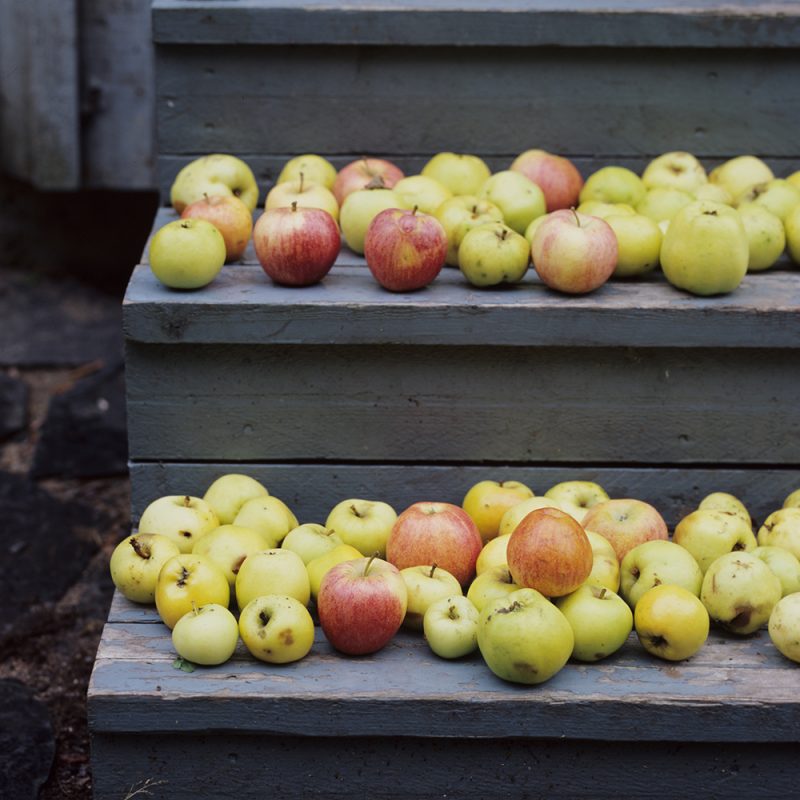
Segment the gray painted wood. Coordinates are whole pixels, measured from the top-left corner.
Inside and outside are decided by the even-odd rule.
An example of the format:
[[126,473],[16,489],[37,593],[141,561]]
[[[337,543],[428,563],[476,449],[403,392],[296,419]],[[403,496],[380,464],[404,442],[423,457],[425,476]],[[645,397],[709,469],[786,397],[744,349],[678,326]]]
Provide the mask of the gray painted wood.
[[797,3],[739,2],[722,6],[710,0],[679,0],[661,4],[646,0],[624,0],[611,3],[595,0],[568,8],[551,0],[496,0],[445,2],[422,0],[401,3],[354,0],[334,6],[323,0],[309,0],[294,4],[279,0],[155,0],[154,5],[154,38],[159,44],[279,44],[459,45],[539,47],[553,45],[571,47],[603,46],[674,47],[678,42],[685,47],[793,47],[800,43]]

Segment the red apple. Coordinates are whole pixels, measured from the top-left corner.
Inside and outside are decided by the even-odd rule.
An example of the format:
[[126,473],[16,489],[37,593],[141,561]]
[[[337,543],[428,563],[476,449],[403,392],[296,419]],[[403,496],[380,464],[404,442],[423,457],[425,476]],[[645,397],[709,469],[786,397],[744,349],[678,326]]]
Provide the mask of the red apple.
[[407,589],[399,570],[391,564],[376,557],[344,561],[328,571],[322,580],[317,598],[317,609],[322,630],[334,648],[349,655],[361,655],[375,652],[385,646],[400,628],[406,612],[407,602]]
[[206,195],[201,199],[186,206],[181,213],[181,218],[192,218],[203,219],[214,225],[222,234],[226,250],[226,262],[231,262],[240,259],[243,254],[250,239],[253,227],[252,214],[244,202],[234,195]]
[[511,165],[510,169],[522,173],[539,186],[544,194],[548,212],[561,209],[567,209],[578,204],[579,193],[584,183],[583,179],[575,165],[569,159],[538,149],[533,149],[520,154]]
[[555,508],[541,508],[526,515],[512,533],[507,545],[507,564],[515,583],[523,587],[535,589],[548,597],[559,597],[575,591],[590,575],[593,564],[593,553],[590,541],[583,528],[571,515]]
[[631,548],[650,540],[657,539],[667,540],[668,536],[667,526],[663,518],[655,508],[646,502],[635,499],[612,499],[592,506],[582,520],[583,527],[601,535],[611,543],[620,562]]
[[542,281],[551,288],[567,293],[576,294],[587,293],[599,287],[609,279],[616,267],[618,255],[617,239],[613,229],[603,219],[582,214],[570,209],[551,212],[538,227],[532,239],[531,252],[534,266]]
[[376,280],[387,290],[400,292],[422,288],[434,280],[445,264],[448,246],[447,236],[441,223],[431,215],[400,209],[386,209],[378,214],[369,225],[364,242],[364,253],[367,264]]
[[401,179],[405,177],[404,173],[395,165],[387,160],[375,158],[363,158],[348,164],[339,171],[333,186],[333,193],[340,207],[347,195],[356,190],[365,188],[370,184],[380,180],[385,188],[391,188]]
[[389,535],[386,548],[387,560],[400,569],[415,566],[435,564],[453,574],[462,586],[466,586],[475,574],[475,564],[482,547],[481,535],[471,517],[460,507],[446,502],[417,502],[400,514]]
[[289,207],[278,208],[265,211],[257,221],[253,231],[253,241],[256,254],[266,274],[276,282],[289,286],[307,286],[318,282],[327,274],[338,256],[341,246],[341,238],[338,226],[331,215],[322,209],[299,207],[295,202]]

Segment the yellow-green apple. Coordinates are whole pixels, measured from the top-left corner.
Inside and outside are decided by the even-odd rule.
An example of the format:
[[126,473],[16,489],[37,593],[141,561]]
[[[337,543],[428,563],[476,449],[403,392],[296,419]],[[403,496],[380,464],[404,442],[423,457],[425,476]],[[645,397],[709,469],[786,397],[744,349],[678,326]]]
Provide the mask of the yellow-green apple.
[[784,221],[787,249],[792,260],[796,263],[800,264],[800,206],[797,206],[789,213]]
[[507,564],[501,564],[485,571],[478,575],[471,583],[467,593],[467,597],[477,610],[481,611],[486,604],[495,599],[507,596],[523,587],[514,582]]
[[657,657],[671,661],[679,661],[689,658],[702,648],[707,639],[710,625],[709,616],[703,604],[696,595],[680,586],[664,584],[652,588],[641,597],[634,611],[634,625],[639,640],[646,651]]
[[236,514],[233,524],[250,528],[258,532],[265,540],[265,548],[278,548],[288,532],[298,526],[297,518],[285,503],[275,496],[269,495],[252,498],[244,503]]
[[585,529],[586,534],[589,539],[593,556],[592,570],[584,583],[588,583],[600,586],[604,586],[614,592],[618,592],[620,584],[620,565],[614,550],[609,541],[602,536],[590,530]]
[[579,202],[583,203],[590,200],[595,200],[607,203],[624,203],[634,207],[642,200],[646,192],[646,188],[640,177],[633,171],[624,167],[616,166],[608,166],[600,169],[589,176],[579,194]]
[[380,186],[391,189],[405,174],[395,165],[387,160],[375,158],[363,158],[348,164],[338,171],[332,190],[334,195],[341,208],[345,199],[352,193],[370,186]]
[[448,246],[447,237],[443,227],[436,218],[426,213],[418,213],[415,208],[411,210],[397,209],[388,209],[381,212],[372,220],[366,233],[364,243],[364,255],[370,271],[381,286],[390,291],[403,292],[423,288],[436,278],[444,265]]
[[390,505],[379,500],[359,500],[354,498],[337,503],[330,511],[325,526],[338,535],[345,544],[353,545],[363,556],[379,555],[383,559],[386,555],[386,542],[394,524],[397,520],[397,513]]
[[312,647],[314,639],[314,622],[306,607],[294,597],[268,594],[253,598],[241,611],[239,619],[239,633],[249,652],[257,659],[272,664],[283,664],[297,661],[306,656]]
[[780,219],[784,221],[791,210],[800,204],[800,189],[784,179],[775,178],[766,182],[753,185],[739,195],[734,202],[737,207],[741,206],[747,203],[753,203],[765,208]]
[[627,553],[620,565],[620,590],[622,596],[633,609],[644,593],[653,587],[664,584],[678,585],[699,596],[703,578],[703,573],[694,557],[684,548],[668,540],[654,540],[637,545]]
[[400,627],[406,614],[407,600],[407,588],[400,571],[392,564],[373,556],[343,562],[332,568],[323,578],[317,599],[317,609],[321,627],[326,637],[334,648],[348,655],[361,655],[376,652],[388,644]]
[[387,560],[400,569],[419,565],[436,564],[454,575],[462,587],[467,586],[475,573],[475,564],[482,547],[482,540],[474,521],[461,507],[445,502],[416,502],[399,515],[387,539],[386,552]]
[[428,607],[423,618],[423,629],[424,635],[432,651],[441,658],[451,659],[460,658],[477,650],[477,632],[479,613],[472,603],[465,597],[459,594],[438,600]]
[[151,502],[145,509],[139,521],[139,532],[144,533],[157,533],[166,536],[176,543],[182,553],[189,553],[198,539],[219,526],[220,522],[212,507],[204,500],[196,497],[175,495],[163,497]]
[[800,593],[794,593],[783,598],[776,604],[768,621],[768,630],[771,641],[782,655],[795,662],[800,662]]
[[224,238],[220,232],[213,224],[202,219],[179,219],[168,223],[160,228],[152,237],[149,248],[149,264],[154,275],[167,287],[177,289],[197,289],[208,285],[219,273],[224,265],[226,257],[226,247]]
[[226,250],[226,262],[232,262],[240,259],[246,248],[251,236],[253,225],[252,213],[240,199],[232,195],[211,195],[202,198],[187,206],[180,215],[182,219],[202,219],[214,225],[222,234]]
[[306,565],[312,560],[329,552],[343,542],[338,533],[334,530],[316,523],[306,523],[293,528],[282,541],[281,548],[290,550],[296,553]]
[[617,237],[618,253],[616,266],[613,273],[614,277],[623,278],[641,275],[651,271],[658,265],[662,238],[662,234],[658,225],[650,218],[640,214],[629,215],[613,214],[604,218]]
[[704,509],[694,511],[680,520],[673,533],[673,542],[683,547],[690,552],[704,573],[706,572],[712,562],[720,556],[731,552],[750,551],[756,547],[756,539],[749,524],[738,515],[730,512],[711,509]]
[[721,185],[713,183],[706,183],[694,190],[693,195],[696,200],[708,200],[729,205],[733,205],[733,198],[729,192]]
[[695,156],[685,151],[672,151],[661,155],[651,161],[646,167],[642,174],[642,180],[646,188],[663,187],[676,189],[692,193],[708,181],[706,171]]
[[170,537],[153,533],[143,533],[129,536],[124,539],[115,547],[110,560],[110,574],[115,587],[128,599],[134,602],[153,604],[158,575],[164,563],[181,552],[178,546]]
[[349,248],[358,254],[364,254],[364,243],[367,231],[374,218],[381,212],[388,209],[403,209],[401,198],[393,190],[384,188],[361,189],[349,195],[340,208],[340,225],[344,239]]
[[750,553],[763,561],[778,578],[781,583],[782,597],[800,591],[800,560],[789,551],[781,547],[767,545],[757,547]]
[[247,475],[235,473],[227,473],[214,480],[207,490],[203,499],[214,512],[220,524],[232,524],[241,508],[249,499],[268,496],[269,492],[259,481]]
[[440,152],[433,156],[423,167],[421,171],[422,175],[436,180],[445,187],[454,195],[474,195],[489,177],[491,173],[489,168],[483,159],[474,155],[449,152]]
[[507,563],[515,583],[526,588],[532,588],[549,597],[563,596],[577,589],[588,577],[592,570],[593,556],[591,545],[583,528],[573,517],[566,513],[553,508],[544,508],[532,512],[522,519],[511,535],[507,548]]
[[572,480],[561,482],[549,488],[545,493],[544,497],[558,501],[560,509],[569,512],[579,523],[588,509],[600,503],[608,500],[609,496],[601,486],[595,482],[589,481]]
[[784,225],[781,220],[766,208],[755,203],[745,203],[737,208],[743,223],[748,240],[749,252],[747,271],[753,272],[766,270],[777,262],[785,250],[786,240]]
[[800,488],[790,493],[785,499],[782,505],[783,508],[792,508],[790,507],[800,508]]
[[457,195],[443,202],[434,213],[444,229],[448,240],[448,249],[446,259],[446,263],[451,266],[458,266],[458,249],[465,234],[471,230],[481,225],[492,222],[502,222],[502,213],[498,207],[486,200],[479,200],[473,195]]
[[643,198],[636,206],[637,213],[645,216],[657,223],[663,220],[672,220],[681,209],[695,200],[694,196],[687,192],[672,188],[657,187],[648,190]]
[[713,169],[708,177],[710,182],[722,186],[734,198],[755,184],[766,182],[774,178],[772,170],[759,158],[749,155],[742,155],[729,160]]
[[700,597],[710,617],[716,624],[733,633],[741,635],[751,634],[767,622],[774,607],[782,595],[782,587],[779,579],[762,560],[748,552],[732,552],[721,556],[710,564],[704,576]]
[[391,188],[401,199],[402,208],[409,209],[416,209],[423,213],[432,215],[441,204],[453,196],[452,192],[445,186],[433,178],[423,175],[411,175],[400,180]]
[[254,598],[263,595],[291,596],[304,605],[308,604],[310,597],[310,584],[308,572],[301,558],[294,552],[281,548],[256,551],[246,557],[239,568],[235,583],[235,593],[238,606],[241,610]]
[[422,630],[425,611],[433,602],[446,597],[462,593],[460,584],[454,576],[445,570],[433,565],[429,565],[404,568],[400,573],[407,588],[407,607],[403,625],[413,630]]
[[311,597],[316,601],[322,580],[327,572],[335,566],[345,561],[363,558],[363,553],[350,545],[342,544],[307,562],[306,566],[310,587]]
[[245,559],[253,553],[266,549],[268,545],[264,537],[258,532],[249,528],[238,525],[229,524],[221,526],[203,536],[195,543],[192,552],[210,559],[214,563],[223,571],[232,590],[237,580],[237,575]]
[[256,255],[265,273],[276,283],[288,286],[308,286],[319,282],[330,270],[341,250],[341,237],[337,223],[327,211],[317,208],[303,208],[292,202],[290,207],[275,208],[264,212],[255,223],[253,234],[253,242]]
[[248,165],[237,157],[226,154],[211,154],[194,160],[182,168],[173,182],[170,193],[171,203],[176,212],[181,213],[186,206],[200,199],[205,195],[232,195],[240,198],[252,213],[258,202],[258,188],[254,174]]
[[523,500],[534,496],[534,492],[526,485],[518,481],[505,481],[483,480],[473,485],[467,492],[462,502],[462,507],[470,516],[475,523],[484,543],[498,535],[500,522],[506,511]]
[[499,530],[499,536],[510,535],[525,516],[532,511],[543,508],[554,508],[569,513],[566,508],[557,500],[544,496],[538,496],[529,498],[518,503],[513,506],[506,511],[501,519]]
[[506,170],[494,174],[486,180],[478,193],[478,198],[488,200],[500,208],[505,224],[522,235],[531,221],[547,212],[545,197],[541,189],[522,173]]
[[787,176],[786,180],[796,187],[800,188],[800,170],[798,170]]
[[746,507],[739,498],[729,493],[723,492],[712,492],[701,500],[698,506],[698,510],[711,510],[726,511],[741,517],[743,521],[752,527],[752,521],[749,512]]
[[757,543],[761,545],[769,545],[783,547],[791,552],[800,560],[800,507],[789,506],[778,510],[770,514],[765,520],[758,532]]
[[337,170],[327,159],[315,154],[303,154],[291,158],[283,167],[277,179],[276,184],[299,179],[301,174],[309,181],[323,186],[332,191],[337,175]]
[[566,664],[573,650],[574,638],[571,626],[561,611],[537,590],[524,588],[488,603],[480,613],[477,637],[479,649],[490,670],[502,680],[526,684],[539,684],[551,678]]
[[573,207],[577,204],[579,195],[584,182],[582,177],[576,166],[569,159],[538,149],[530,149],[518,155],[509,168],[521,173],[540,187],[545,197],[547,212]]
[[506,565],[507,559],[507,544],[511,533],[507,533],[490,540],[484,545],[476,561],[476,575],[480,575],[484,572],[496,566]]
[[568,595],[557,599],[555,603],[564,615],[572,628],[574,639],[572,657],[580,661],[593,662],[606,658],[621,648],[626,641],[633,628],[633,615],[630,608],[620,596],[605,587],[586,583]]
[[334,220],[338,222],[339,206],[332,192],[320,184],[314,183],[305,179],[302,173],[298,179],[276,184],[267,195],[265,203],[265,210],[292,207],[294,203],[299,208],[314,208],[323,210],[328,212]]
[[222,570],[208,558],[196,554],[182,553],[171,558],[164,563],[158,577],[155,593],[155,605],[162,620],[171,630],[183,615],[191,611],[193,607],[213,603],[227,607],[230,599],[230,587]]
[[530,246],[526,238],[513,230],[502,222],[493,222],[476,227],[464,235],[458,250],[458,264],[462,273],[472,286],[483,287],[494,286],[504,283],[515,283],[521,281],[528,269],[530,261]]
[[620,498],[599,503],[588,510],[582,521],[583,526],[606,538],[611,544],[620,562],[632,548],[646,541],[668,538],[668,529],[661,514],[651,505],[643,501],[630,498]]
[[196,664],[209,666],[222,664],[230,659],[234,652],[239,639],[239,628],[237,620],[227,607],[214,603],[210,603],[200,606],[196,606],[177,621],[172,631],[172,640],[173,646],[180,657]]
[[709,201],[696,201],[686,206],[672,219],[663,239],[660,258],[663,272],[671,284],[692,293],[705,296],[730,292],[737,288],[746,274],[749,257],[749,241],[739,212],[729,206]]
[[524,235],[530,246],[532,244],[536,231],[541,224],[547,219],[547,214],[533,219],[526,229]]
[[577,212],[587,215],[595,216],[604,219],[612,215],[622,215],[631,216],[637,213],[633,207],[625,203],[610,203],[594,200],[590,200],[579,204],[576,209]]

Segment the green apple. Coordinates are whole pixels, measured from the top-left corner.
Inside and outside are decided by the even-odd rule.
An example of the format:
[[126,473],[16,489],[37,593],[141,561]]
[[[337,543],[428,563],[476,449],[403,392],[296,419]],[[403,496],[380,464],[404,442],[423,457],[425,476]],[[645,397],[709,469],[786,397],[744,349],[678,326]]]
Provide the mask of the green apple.
[[301,172],[309,182],[320,184],[331,191],[338,171],[327,159],[315,154],[303,154],[292,158],[284,165],[277,179],[276,184],[300,179]]
[[308,604],[310,597],[310,582],[306,566],[297,554],[287,549],[278,548],[262,550],[249,554],[241,564],[235,582],[235,591],[238,607],[242,610],[253,598],[263,595],[289,595],[304,605]]
[[754,203],[747,203],[740,205],[737,209],[742,219],[748,240],[749,249],[748,272],[763,271],[774,265],[782,255],[786,244],[785,230],[782,221],[764,206]]
[[227,253],[224,238],[216,226],[204,219],[189,218],[172,221],[160,228],[153,236],[149,248],[149,264],[154,275],[167,287],[177,289],[197,289],[208,285],[219,273],[224,265]]
[[467,597],[479,612],[490,602],[498,598],[502,598],[522,588],[514,582],[507,565],[503,563],[481,572],[471,583],[467,593]]
[[220,522],[210,505],[200,498],[184,495],[163,497],[151,502],[142,513],[138,526],[141,533],[157,533],[168,537],[177,545],[182,553],[189,553],[198,539],[219,526]]
[[325,523],[327,528],[336,532],[344,543],[356,548],[362,555],[371,556],[376,554],[381,558],[385,558],[387,539],[397,519],[396,511],[386,502],[357,499],[349,499],[340,502],[331,510]]
[[783,508],[800,508],[800,489],[797,489],[789,494],[785,499],[782,505]]
[[624,203],[634,207],[642,200],[646,192],[646,188],[640,177],[629,169],[618,166],[608,166],[600,169],[589,176],[580,193],[580,204],[592,200],[600,201],[606,203]]
[[588,509],[609,499],[604,489],[597,483],[590,481],[571,480],[558,483],[547,490],[544,497],[559,502],[558,508],[567,512],[580,522]]
[[763,561],[778,578],[782,584],[782,597],[800,591],[800,560],[790,552],[782,547],[772,546],[758,546],[751,553]]
[[230,473],[221,476],[214,481],[207,490],[203,499],[213,509],[221,524],[229,524],[233,523],[242,506],[250,499],[268,496],[269,492],[260,482],[250,476],[234,473]]
[[707,639],[709,631],[709,616],[703,604],[697,596],[680,586],[664,584],[652,588],[641,597],[634,610],[634,625],[640,642],[647,652],[665,660],[678,661],[689,658],[701,648]]
[[714,184],[721,185],[734,199],[755,184],[763,183],[773,179],[774,175],[771,169],[759,158],[749,155],[742,155],[729,160],[713,169],[709,175],[709,181]]
[[649,189],[660,187],[675,189],[691,193],[707,183],[708,179],[705,170],[695,156],[687,152],[681,151],[673,151],[661,155],[651,161],[646,167],[642,175],[642,180],[645,186]]
[[489,540],[483,547],[477,558],[476,565],[476,575],[480,575],[496,566],[506,565],[507,559],[507,547],[510,533],[506,533]]
[[302,172],[297,179],[276,184],[267,195],[265,203],[265,210],[287,207],[316,208],[327,211],[338,223],[339,213],[339,205],[331,190],[322,185],[308,180]]
[[258,532],[252,529],[238,525],[221,525],[201,538],[194,545],[192,552],[207,557],[223,571],[232,590],[237,580],[237,574],[244,560],[251,554],[261,550],[265,550],[268,546],[265,538]]
[[479,612],[467,598],[459,594],[441,599],[431,604],[426,611],[423,620],[424,635],[432,651],[441,658],[451,659],[460,658],[477,650],[477,633]]
[[729,493],[723,492],[713,492],[703,498],[698,506],[698,510],[714,510],[730,512],[740,517],[748,526],[752,527],[752,522],[751,517],[745,505],[735,496]]
[[688,550],[697,562],[704,574],[712,562],[722,555],[732,552],[751,551],[758,545],[749,523],[745,522],[741,517],[734,513],[712,509],[699,509],[684,517],[675,528],[673,535],[673,542]]
[[424,166],[421,171],[422,175],[436,180],[445,187],[454,195],[474,195],[491,175],[489,167],[480,157],[468,154],[458,154],[450,152],[442,152],[433,156]]
[[786,237],[787,249],[792,260],[796,263],[800,264],[800,206],[797,206],[789,213],[784,221],[784,225]]
[[366,232],[373,219],[382,211],[389,209],[404,209],[402,198],[391,189],[375,187],[371,188],[359,189],[348,194],[341,206],[339,220],[343,236],[348,247],[358,254],[363,254]]
[[696,200],[708,200],[729,205],[733,205],[733,197],[724,187],[718,184],[710,183],[706,183],[694,190],[693,195]]
[[486,199],[501,209],[505,224],[522,236],[532,220],[545,214],[547,209],[544,193],[534,182],[520,173],[509,170],[505,170],[496,173],[489,177],[478,192],[479,199]]
[[542,222],[546,220],[548,215],[546,214],[532,220],[526,229],[524,235],[530,246],[532,244],[536,231]]
[[656,222],[641,214],[627,215],[611,214],[605,218],[617,237],[618,251],[617,264],[613,273],[614,277],[628,277],[641,275],[651,271],[658,265],[663,235]]
[[593,559],[591,572],[584,583],[605,587],[615,593],[619,591],[620,583],[620,564],[613,547],[607,539],[591,530],[585,529],[586,534],[592,548]]
[[251,654],[259,660],[274,664],[282,664],[297,661],[306,656],[311,649],[314,639],[314,623],[305,605],[293,597],[268,594],[255,597],[242,609],[239,619],[239,632],[243,642]]
[[768,621],[768,630],[771,641],[783,656],[795,662],[800,662],[800,593],[794,593],[783,598],[776,604]]
[[298,526],[298,520],[285,503],[275,496],[267,495],[252,498],[243,503],[236,515],[233,524],[250,528],[258,532],[265,540],[265,548],[275,548],[280,546],[282,541],[289,531]]
[[768,181],[751,186],[737,197],[735,203],[737,207],[749,203],[754,203],[765,208],[783,221],[792,209],[800,205],[800,189],[786,180],[775,178]]
[[757,540],[759,545],[769,545],[781,547],[788,550],[800,560],[800,507],[786,507],[773,512],[768,516],[759,530]]
[[637,213],[645,216],[657,223],[663,220],[672,220],[680,210],[694,201],[694,197],[687,192],[674,188],[656,187],[648,190],[644,197],[636,206]]
[[782,595],[782,587],[779,579],[762,560],[748,552],[733,552],[719,557],[708,567],[703,580],[700,597],[712,620],[730,632],[741,635],[751,634],[767,622],[774,607]]
[[790,183],[800,189],[800,169],[788,175],[786,179]]
[[159,573],[164,563],[181,552],[178,546],[170,537],[153,533],[144,533],[128,536],[115,547],[110,560],[110,571],[112,580],[116,588],[128,599],[134,602],[152,604],[155,598],[155,590]]
[[327,573],[336,565],[345,561],[361,559],[363,555],[360,551],[348,544],[341,544],[309,561],[306,566],[310,587],[311,597],[316,600],[322,580]]
[[486,663],[494,674],[507,681],[526,684],[539,684],[554,676],[567,662],[573,650],[574,638],[571,626],[561,611],[537,590],[525,588],[488,603],[480,613],[477,637],[479,649]]
[[160,571],[155,590],[155,602],[158,613],[165,625],[172,629],[180,618],[191,611],[193,607],[213,603],[227,607],[230,599],[230,589],[229,584],[222,570],[208,558],[195,554],[181,553],[165,562]]
[[423,630],[423,618],[428,607],[434,602],[444,598],[462,593],[461,586],[458,580],[448,571],[435,565],[408,567],[399,571],[406,586],[407,592],[407,605],[403,625],[413,630]]
[[226,607],[215,603],[210,603],[194,608],[178,620],[172,631],[172,644],[180,657],[196,664],[209,666],[222,664],[230,659],[234,652],[239,639],[239,627],[236,618]]
[[620,566],[620,589],[623,597],[633,609],[643,594],[654,586],[665,584],[678,585],[699,596],[703,578],[703,574],[697,562],[688,550],[673,542],[665,540],[653,540],[636,546],[625,555]]
[[401,179],[393,186],[393,190],[401,199],[401,208],[409,209],[416,208],[421,212],[432,215],[440,205],[453,196],[452,192],[435,178],[422,175],[413,175]]
[[487,287],[505,283],[517,283],[523,278],[528,269],[530,261],[530,246],[524,237],[502,222],[494,222],[482,225],[471,230],[463,237],[458,250],[458,264],[461,271],[471,285],[479,287]]
[[712,295],[730,292],[737,288],[746,274],[749,257],[749,243],[742,219],[736,210],[726,205],[707,201],[695,201],[682,209],[671,221],[663,240],[661,255],[662,270],[669,281],[677,287],[698,295]]
[[451,266],[458,266],[458,249],[465,234],[470,230],[483,224],[494,222],[502,222],[502,213],[498,207],[486,200],[479,200],[475,195],[457,195],[443,202],[436,210],[434,215],[442,225],[448,238],[448,250],[446,258],[446,263]]
[[633,612],[620,596],[606,588],[586,583],[570,594],[555,600],[556,605],[564,615],[572,628],[574,639],[572,657],[580,661],[593,662],[603,659],[620,649],[627,639],[633,628]]
[[484,543],[497,536],[499,532],[499,526],[505,511],[523,500],[534,496],[534,492],[526,485],[518,481],[506,481],[482,480],[472,486],[467,492],[462,502],[462,507],[469,515],[475,523]]
[[179,215],[185,207],[207,195],[233,195],[239,197],[252,212],[258,204],[258,188],[254,174],[248,165],[237,157],[226,154],[210,154],[192,161],[181,169],[172,185],[170,195],[171,203]]
[[536,496],[524,500],[508,509],[504,514],[501,520],[498,532],[500,536],[511,534],[516,528],[523,518],[533,511],[543,508],[554,508],[569,513],[564,505],[557,500],[546,496]]
[[290,550],[296,553],[306,565],[312,560],[329,552],[339,545],[343,543],[340,537],[335,531],[317,523],[306,523],[293,528],[282,541],[281,548]]
[[576,208],[576,212],[588,215],[595,216],[605,219],[609,216],[614,215],[635,215],[637,212],[632,206],[625,203],[611,203],[595,200],[590,200],[582,203]]

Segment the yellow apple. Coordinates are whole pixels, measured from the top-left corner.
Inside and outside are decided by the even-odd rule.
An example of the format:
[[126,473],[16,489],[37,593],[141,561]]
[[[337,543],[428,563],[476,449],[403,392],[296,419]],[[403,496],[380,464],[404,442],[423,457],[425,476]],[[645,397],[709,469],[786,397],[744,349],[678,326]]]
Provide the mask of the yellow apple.
[[243,503],[236,515],[233,524],[250,528],[256,531],[265,538],[265,548],[274,548],[279,546],[289,531],[298,526],[298,520],[285,503],[275,496],[268,495],[252,498]]
[[267,490],[261,483],[249,476],[235,473],[230,473],[221,476],[214,481],[206,492],[203,499],[215,512],[221,524],[232,524],[241,508],[247,500],[257,497],[263,497],[269,494]]
[[742,155],[729,160],[713,169],[709,175],[709,181],[714,184],[721,185],[734,199],[755,184],[762,183],[773,179],[774,175],[771,169],[759,158],[749,155]]
[[258,187],[252,171],[246,163],[237,157],[226,154],[211,154],[194,160],[182,168],[172,184],[170,195],[172,206],[180,214],[186,206],[208,195],[232,195],[240,198],[252,213],[258,202]]
[[498,535],[500,523],[506,511],[523,500],[533,497],[534,493],[529,487],[518,481],[505,481],[483,480],[472,486],[466,494],[462,502],[462,507],[475,522],[484,544]]
[[535,218],[545,215],[547,211],[545,197],[540,187],[524,175],[515,171],[505,170],[494,174],[484,183],[478,193],[478,198],[488,200],[500,208],[506,225],[522,236],[525,232],[527,227]]
[[299,180],[301,173],[307,181],[324,186],[327,190],[332,190],[338,170],[326,159],[316,154],[303,154],[292,158],[284,165],[277,179],[276,184],[297,180]]
[[190,612],[194,606],[200,606],[214,602],[227,608],[230,598],[230,587],[223,571],[209,559],[199,555],[182,553],[165,562],[159,574],[155,592],[155,605],[162,620],[171,630],[183,615]]
[[358,254],[363,254],[365,236],[371,222],[380,212],[389,209],[400,209],[404,207],[401,197],[391,189],[383,188],[357,189],[346,196],[340,208],[340,223],[344,239],[349,248]]
[[153,603],[158,576],[162,566],[168,560],[181,552],[178,546],[170,537],[153,533],[144,533],[128,536],[117,545],[110,558],[110,569],[112,580],[116,588],[129,600],[139,603]]
[[679,661],[691,657],[703,646],[708,636],[710,624],[709,616],[703,604],[695,594],[680,586],[665,584],[650,588],[638,601],[634,613],[634,624],[640,643],[651,654],[668,661]]
[[268,545],[264,537],[258,532],[252,529],[238,525],[231,524],[221,526],[203,536],[195,543],[192,552],[206,557],[216,564],[224,573],[232,590],[237,580],[237,574],[244,560],[252,553],[266,549]]
[[407,604],[406,611],[403,621],[404,626],[413,630],[422,630],[424,614],[429,606],[440,599],[461,594],[462,592],[460,583],[450,572],[434,565],[408,567],[399,571],[406,586],[407,592]]
[[213,224],[203,219],[190,218],[171,221],[163,226],[154,234],[149,247],[149,264],[153,273],[165,286],[175,289],[197,289],[206,286],[219,274],[226,260],[226,244],[223,236]]
[[314,624],[310,614],[305,606],[293,597],[267,594],[255,597],[241,611],[239,621],[239,632],[246,647],[255,658],[273,664],[282,664],[297,661],[306,656],[312,647],[314,639]]
[[265,210],[292,206],[296,203],[297,207],[308,208],[317,208],[327,211],[338,223],[339,215],[339,206],[332,192],[323,186],[306,180],[301,172],[299,179],[276,184],[268,193],[265,203]]
[[486,163],[478,156],[467,154],[458,154],[450,152],[442,152],[433,156],[424,166],[421,171],[422,175],[436,180],[454,195],[471,195],[478,191],[482,185],[490,176],[491,172]]
[[418,211],[432,215],[441,204],[452,197],[452,193],[448,188],[432,177],[421,175],[413,175],[401,179],[393,186],[393,190],[399,197],[401,201],[401,208],[411,209],[416,207]]
[[192,609],[177,621],[172,632],[172,643],[179,656],[193,663],[208,666],[219,665],[230,659],[234,652],[239,638],[239,629],[236,617],[225,607],[215,603],[209,603]]
[[168,537],[176,544],[182,553],[189,553],[198,539],[219,526],[220,522],[210,505],[202,499],[186,495],[176,495],[163,497],[151,502],[143,512],[139,522],[139,532],[144,533],[157,533]]
[[287,595],[295,598],[304,605],[308,604],[310,597],[310,587],[309,576],[305,565],[300,557],[292,551],[280,548],[263,550],[252,553],[245,558],[238,571],[235,583],[235,592],[238,606],[242,610],[253,598],[263,595]]
[[508,567],[505,563],[484,571],[473,580],[467,592],[467,597],[479,612],[490,602],[498,598],[502,598],[522,588],[514,582]]
[[505,565],[507,562],[506,552],[510,533],[506,533],[488,541],[483,547],[476,561],[476,574],[479,575],[488,570],[496,566]]
[[329,551],[309,561],[306,567],[309,580],[311,597],[317,599],[322,579],[336,565],[343,562],[362,558],[363,554],[354,547],[347,544],[341,544]]

